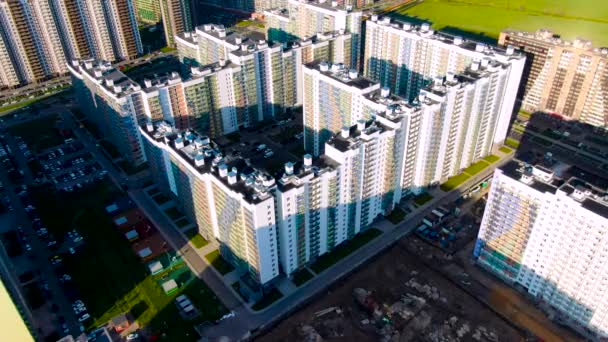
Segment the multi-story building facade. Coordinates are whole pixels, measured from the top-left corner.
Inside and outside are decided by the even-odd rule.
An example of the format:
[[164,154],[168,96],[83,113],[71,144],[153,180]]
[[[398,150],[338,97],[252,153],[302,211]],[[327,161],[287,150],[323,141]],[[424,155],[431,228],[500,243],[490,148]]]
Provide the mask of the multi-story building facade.
[[0,58],[4,60],[0,77],[3,86],[14,86],[42,80],[68,73],[67,62],[73,59],[93,57],[104,60],[112,61],[133,58],[142,53],[142,48],[134,12],[132,0],[85,1],[69,0],[52,0],[44,1],[22,0],[2,0],[0,4],[0,31],[2,31]]
[[319,60],[329,60],[342,61],[350,59],[350,51],[351,35],[343,32],[330,32],[318,35],[308,40],[295,42],[285,46],[277,43],[270,44],[262,40],[258,41],[232,32],[227,32],[223,26],[207,24],[197,28],[195,32],[176,36],[179,56],[183,63],[189,65],[205,66],[210,63],[221,63],[230,67],[227,69],[223,68],[223,76],[217,79],[218,83],[216,88],[225,90],[217,101],[224,101],[221,108],[225,112],[242,112],[237,126],[247,126],[267,118],[274,117],[302,103],[302,80],[301,66],[304,62]]
[[333,134],[361,120],[368,120],[377,113],[392,110],[397,102],[401,108],[410,107],[404,127],[408,141],[398,149],[408,164],[403,167],[402,190],[415,192],[429,185],[439,183],[456,174],[476,161],[491,153],[493,146],[504,143],[515,100],[518,84],[510,78],[515,77],[510,65],[484,59],[481,63],[475,62],[460,75],[449,74],[444,78],[436,78],[431,85],[422,90],[420,96],[411,104],[398,96],[391,96],[388,88],[380,88],[380,84],[360,76],[353,70],[348,71],[339,65],[330,65],[325,62],[304,65],[304,91],[303,114],[305,149],[315,155],[324,154],[323,146]]
[[0,89],[15,87],[19,85],[20,83],[19,75],[17,67],[13,57],[11,48],[7,44],[7,43],[2,34],[0,34]]
[[354,126],[348,127],[328,141],[325,148],[326,154],[314,160],[311,155],[305,155],[303,164],[286,163],[284,176],[278,180],[278,190],[276,194],[280,262],[284,272],[289,275],[366,229],[379,215],[388,214],[401,199],[400,180],[404,163],[401,146],[405,141],[405,125],[409,111],[401,111],[401,106],[396,112],[380,113],[372,120],[367,121],[361,120]]
[[143,53],[143,49],[137,25],[135,7],[132,0],[85,1],[67,0],[52,0],[56,18],[65,48],[68,60],[86,58],[93,58],[111,61],[130,59],[134,58]]
[[[515,51],[511,46],[505,49],[489,46],[485,44],[464,39],[460,37],[433,31],[428,24],[417,25],[401,22],[393,22],[387,17],[382,18],[374,15],[370,20],[366,21],[366,33],[363,68],[365,76],[382,84],[398,95],[413,101],[418,95],[420,90],[429,84],[434,77],[443,77],[449,73],[457,74],[463,71],[474,61],[480,61],[486,59],[512,65],[514,73],[519,73],[525,62],[524,55]],[[518,83],[520,79],[513,79]]]
[[349,69],[340,64],[333,64],[323,61],[316,61],[303,66],[303,81],[304,85],[303,104],[304,141],[305,149],[316,156],[321,155],[326,141],[344,127],[349,127],[354,124],[360,119],[368,119],[371,111],[364,113],[365,107],[361,104],[364,96],[379,89],[381,85],[359,76],[355,70]]
[[137,165],[144,163],[146,159],[142,146],[142,139],[138,129],[139,122],[142,118],[142,104],[141,86],[130,79],[106,62],[98,62],[90,60],[74,61],[68,66],[71,73],[73,86],[82,111],[92,123],[96,125],[106,137],[132,164]]
[[550,307],[567,324],[594,340],[608,335],[607,295],[605,290],[608,285],[606,259],[608,255],[606,232],[608,228],[608,205],[606,189],[598,187],[600,178],[562,164],[532,166],[515,161],[495,171],[489,196],[474,252],[478,263],[510,284],[520,286],[533,296]]
[[52,9],[48,1],[29,1],[25,0],[9,1],[0,1],[0,28],[2,36],[2,57],[7,63],[2,66],[4,75],[3,86],[13,86],[38,81],[62,74],[67,73],[66,61],[61,45],[58,31],[53,19]]
[[528,54],[529,59],[525,74],[526,82],[522,84],[522,109],[532,112],[537,111],[543,111],[558,114],[568,119],[579,120],[583,122],[602,127],[608,127],[608,52],[608,48],[594,48],[590,42],[582,40],[568,41],[563,40],[546,30],[540,30],[533,33],[509,31],[502,32],[499,38],[499,43],[503,45],[507,44],[519,47]]
[[327,144],[328,154],[314,160],[311,155],[305,155],[302,163],[286,163],[284,174],[276,179],[261,168],[253,167],[249,162],[231,154],[222,153],[210,139],[188,131],[179,133],[168,123],[148,123],[141,129],[148,161],[156,181],[165,192],[176,198],[189,218],[198,225],[200,233],[206,238],[221,241],[221,253],[247,277],[259,285],[269,284],[282,272],[289,276],[367,228],[379,215],[389,213],[401,198],[400,180],[404,163],[399,147],[405,142],[403,124],[409,112],[398,109],[394,112],[380,113],[373,120],[361,121],[332,138]]
[[[141,147],[132,133],[141,120],[152,122],[164,121],[181,130],[191,129],[214,138],[234,132],[243,127],[249,127],[286,107],[294,107],[297,101],[295,72],[264,88],[255,74],[253,60],[242,56],[235,56],[237,63],[222,61],[202,67],[192,67],[189,73],[182,75],[174,72],[135,82],[108,64],[92,60],[75,61],[70,67],[73,77],[73,84],[77,91],[77,97],[93,122],[110,135],[119,134],[120,130],[127,130],[129,134],[111,142],[118,144],[132,155],[131,162],[141,163]],[[121,122],[108,126],[109,117],[115,119],[121,118]],[[275,86],[276,92],[258,90]],[[131,143],[123,144],[121,139],[128,139]],[[99,98],[94,98],[97,93],[104,94]],[[115,86],[118,79],[123,85]],[[290,67],[295,69],[297,64],[293,63]],[[106,110],[108,106],[114,111]],[[116,131],[115,126],[121,127]]]
[[421,120],[419,147],[422,152],[418,156],[419,168],[414,185],[421,186],[439,183],[457,174],[476,161],[490,154],[493,146],[502,144],[506,138],[518,88],[518,82],[510,82],[512,68],[506,64],[484,60],[480,63],[475,62],[460,75],[449,74],[444,78],[435,79],[432,84],[421,91],[418,101],[426,115]]
[[[248,37],[226,29],[223,25],[206,24],[197,27],[195,31],[181,34],[175,37],[180,61],[186,64],[205,65],[229,59],[229,53],[243,49],[241,45],[250,43],[255,40]],[[343,63],[348,66],[351,60],[352,35],[342,30],[340,31],[319,33],[304,40],[298,40],[290,44],[286,44],[283,50],[287,53],[291,50],[303,50],[297,53],[302,55],[302,63],[307,63],[316,60],[325,60],[335,63]],[[268,44],[275,47],[275,44]]]
[[192,6],[190,0],[160,0],[160,8],[162,15],[162,19],[167,46],[174,47],[176,46],[175,40],[175,36],[188,32],[192,31],[193,27],[192,17]]
[[160,0],[134,0],[134,4],[136,11],[136,15],[138,23],[145,24],[155,24],[161,21],[161,17]]
[[341,31],[350,33],[352,38],[351,49],[351,61],[347,64],[354,68],[358,68],[359,64],[362,36],[362,12],[358,11],[353,11],[351,7],[342,5],[337,2],[319,1],[287,0],[287,8],[265,11],[264,14],[266,19],[267,31],[267,38],[271,41],[285,42],[308,38],[322,32]]
[[224,8],[228,8],[246,12],[261,12],[268,9],[285,7],[286,3],[286,0],[205,0],[200,3],[219,7]]
[[275,180],[264,171],[251,168],[241,159],[224,156],[210,139],[187,132],[174,134],[170,126],[148,124],[142,132],[153,173],[160,184],[169,187],[163,190],[170,192],[178,200],[187,216],[197,223],[200,233],[207,239],[215,239],[221,242],[220,252],[225,259],[232,263],[245,278],[254,280],[254,284],[261,285],[268,284],[279,275],[278,249],[276,232],[275,203],[272,193],[276,187]]

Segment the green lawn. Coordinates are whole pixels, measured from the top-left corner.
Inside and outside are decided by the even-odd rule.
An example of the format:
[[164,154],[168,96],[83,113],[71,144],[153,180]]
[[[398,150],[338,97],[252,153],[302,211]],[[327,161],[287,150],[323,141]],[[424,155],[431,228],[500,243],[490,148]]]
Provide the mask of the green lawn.
[[529,112],[524,110],[519,110],[518,115],[519,116],[520,116],[526,119],[530,119],[532,114]]
[[[108,202],[121,194],[108,182],[102,182],[79,193],[56,193],[48,188],[36,188],[33,196],[43,220],[51,231],[57,236],[63,236],[62,232],[76,228],[83,236],[85,243],[83,250],[76,255],[64,257],[65,267],[93,319],[86,324],[91,327],[96,327],[106,323],[111,318],[120,313],[130,311],[139,324],[144,326],[148,325],[152,331],[160,331],[166,334],[163,340],[169,341],[178,340],[190,341],[198,338],[192,327],[193,322],[185,322],[180,319],[176,308],[172,301],[178,294],[187,293],[196,307],[203,308],[199,321],[218,319],[226,310],[209,288],[201,281],[192,276],[188,277],[191,281],[180,285],[180,290],[170,296],[166,296],[159,283],[164,273],[155,276],[149,275],[145,266],[135,254],[128,242],[113,225],[110,217],[105,214],[104,209]],[[189,273],[188,268],[182,271]]]
[[170,48],[172,47],[165,46],[160,49],[160,51],[164,53],[167,53],[172,52],[177,50],[174,48]]
[[72,86],[66,86],[58,89],[53,90],[49,93],[31,99],[27,99],[17,103],[9,104],[11,105],[0,106],[0,116],[2,116],[17,109],[23,108],[55,95],[61,93]]
[[253,25],[256,27],[260,28],[264,28],[264,24],[260,22],[253,20],[244,20],[235,24],[235,27],[240,28],[245,28],[250,26]]
[[321,256],[310,268],[317,274],[321,273],[323,271],[349,255],[378,236],[383,232],[375,228],[371,228],[357,235],[352,239],[345,242],[338,246],[332,251]]
[[511,153],[512,151],[511,149],[505,146],[504,146],[500,148],[499,147],[499,151],[507,154]]
[[463,171],[472,176],[473,176],[477,174],[489,166],[489,165],[486,161],[482,160],[479,161],[473,164]]
[[205,239],[198,233],[196,228],[194,228],[186,232],[186,236],[189,238],[191,243],[197,248],[201,248],[207,245],[209,242]]
[[444,192],[450,191],[456,188],[470,178],[469,174],[464,173],[460,174],[450,178],[444,183],[440,185],[441,190],[446,191]]
[[283,297],[283,295],[278,289],[274,288],[273,288],[261,299],[256,303],[252,306],[252,309],[256,311],[262,310],[278,300]]
[[55,127],[58,116],[53,115],[45,117],[39,119],[16,125],[10,127],[9,130],[13,135],[22,137],[28,146],[35,151],[40,151],[60,144],[64,142],[64,137],[61,136]]
[[579,37],[592,40],[595,46],[608,45],[608,1],[586,0],[426,0],[420,4],[396,9],[391,15],[397,17],[406,16],[431,21],[435,29],[457,29],[496,38],[502,30],[509,29],[535,31],[541,28],[546,28],[552,30],[566,39],[572,39]]
[[393,224],[397,224],[401,222],[406,216],[407,215],[405,211],[404,211],[400,208],[395,208],[390,214],[386,216],[386,220],[387,219]]
[[433,199],[433,196],[425,192],[424,193],[417,195],[414,199],[414,203],[419,206],[421,206]]
[[234,270],[234,267],[229,263],[225,260],[223,258],[220,254],[219,250],[216,250],[206,255],[205,254],[205,258],[220,274],[224,275]]
[[485,161],[489,163],[490,164],[497,162],[499,159],[500,161],[500,157],[499,157],[495,155],[489,155],[482,159]]
[[304,268],[293,274],[293,281],[295,285],[299,287],[314,277],[314,276],[308,269]]
[[512,138],[507,138],[505,141],[505,145],[516,149],[519,148],[520,144],[520,142]]

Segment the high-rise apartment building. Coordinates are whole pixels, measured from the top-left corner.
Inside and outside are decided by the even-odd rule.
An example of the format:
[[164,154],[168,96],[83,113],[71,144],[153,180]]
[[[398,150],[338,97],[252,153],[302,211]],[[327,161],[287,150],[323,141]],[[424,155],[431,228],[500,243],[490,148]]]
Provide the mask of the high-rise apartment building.
[[400,180],[403,163],[402,147],[406,131],[404,124],[410,114],[408,109],[395,103],[396,112],[380,113],[371,120],[367,121],[362,120],[352,127],[347,127],[328,141],[325,150],[327,154],[313,160],[312,155],[305,155],[303,163],[286,163],[284,175],[278,180],[278,190],[276,194],[280,262],[285,273],[290,275],[367,228],[380,215],[389,214],[401,198]]
[[94,57],[98,59],[112,61],[133,58],[142,53],[142,47],[136,22],[132,0],[83,1],[79,0],[1,0],[0,5],[0,30],[1,35],[0,58],[3,62],[0,73],[0,82],[6,87],[38,81],[67,73],[67,62],[73,59]]
[[[11,86],[43,80],[67,72],[65,56],[62,49],[58,31],[53,19],[52,9],[48,1],[19,0],[7,1],[0,1],[0,27],[2,38],[2,57],[7,63],[2,66],[6,86]],[[8,64],[8,60],[13,61]]]
[[[191,129],[203,134],[217,137],[234,132],[243,127],[249,127],[284,108],[294,106],[298,100],[296,92],[297,86],[295,70],[297,62],[288,66],[295,71],[273,81],[271,85],[265,84],[255,75],[254,68],[250,63],[252,59],[235,56],[237,63],[222,61],[202,67],[192,67],[188,73],[181,75],[176,72],[143,79],[137,83],[108,64],[92,60],[75,61],[70,67],[73,77],[73,84],[77,92],[77,97],[91,120],[110,136],[119,135],[122,130],[128,133],[113,141],[132,156],[131,161],[135,163],[142,162],[140,145],[132,132],[142,120],[149,122],[165,121],[180,130]],[[274,58],[281,55],[273,52],[261,57]],[[292,60],[297,61],[298,55],[293,55]],[[128,139],[130,143],[124,143],[123,139]]]
[[168,187],[162,189],[174,195],[184,210],[185,214],[197,224],[201,235],[208,239],[216,239],[222,243],[220,250],[223,257],[237,267],[240,274],[252,280],[258,285],[267,284],[279,275],[278,248],[276,232],[275,202],[272,193],[276,187],[275,180],[263,170],[259,170],[248,166],[243,160],[222,154],[210,139],[187,132],[174,134],[169,126],[148,124],[142,131],[151,168],[159,184]]
[[322,255],[366,229],[379,215],[389,213],[400,199],[400,180],[404,163],[400,146],[405,142],[403,124],[412,109],[395,103],[393,112],[379,113],[373,120],[359,122],[354,126],[346,128],[327,143],[328,154],[314,160],[311,155],[305,155],[302,162],[288,162],[282,175],[272,175],[262,168],[253,166],[249,161],[221,151],[209,138],[186,132],[178,133],[167,123],[148,123],[141,129],[148,161],[153,174],[161,188],[176,199],[188,217],[198,225],[200,233],[207,239],[216,239],[222,243],[221,253],[244,274],[260,285],[268,284],[279,275],[279,270],[288,275],[308,265]]
[[597,126],[608,127],[608,48],[594,48],[590,42],[582,40],[568,41],[563,40],[546,30],[540,30],[533,33],[509,31],[500,33],[499,43],[503,45],[507,44],[519,47],[528,54],[529,58],[528,64],[524,75],[526,82],[522,84],[522,109],[532,112],[539,111],[554,113],[569,119],[577,120]]
[[[270,44],[263,40],[257,40],[232,32],[227,32],[223,26],[208,24],[198,27],[194,32],[176,36],[179,58],[187,65],[207,66],[211,63],[222,63],[221,77],[217,78],[217,89],[223,89],[217,102],[221,102],[222,111],[241,118],[235,121],[235,127],[251,125],[266,118],[274,117],[302,103],[302,80],[301,67],[302,63],[321,59],[339,61],[350,60],[350,34],[338,32],[320,34],[308,40],[295,42],[286,46],[276,43]],[[232,130],[224,129],[226,133]]]
[[191,0],[160,0],[160,8],[162,15],[162,19],[167,46],[174,47],[176,46],[175,40],[175,36],[182,34],[185,32],[189,32],[193,29]]
[[323,32],[339,31],[342,30],[351,34],[352,38],[351,49],[351,61],[347,64],[354,68],[358,68],[361,50],[362,32],[362,12],[358,11],[353,11],[350,7],[338,4],[336,1],[331,2],[322,0],[318,1],[288,0],[286,8],[266,11],[264,13],[266,19],[267,29],[267,38],[271,41],[284,42],[307,38]]
[[138,126],[142,116],[143,103],[141,93],[141,86],[127,77],[121,72],[113,67],[107,62],[98,62],[90,60],[74,61],[68,66],[71,73],[73,86],[82,111],[92,123],[96,125],[106,137],[132,164],[137,165],[145,162],[145,155],[142,149],[142,139],[139,133]]
[[155,24],[161,21],[161,17],[160,0],[134,0],[134,4],[136,11],[136,15],[138,23],[147,24]]
[[286,0],[203,0],[200,4],[206,4],[223,8],[227,8],[234,9],[246,12],[261,12],[268,9],[285,7],[286,3]]
[[[380,82],[382,86],[390,87],[391,91],[409,100],[414,100],[418,95],[420,90],[430,83],[434,77],[443,77],[450,72],[456,74],[462,72],[474,61],[480,61],[486,59],[512,65],[515,73],[520,73],[519,69],[525,64],[525,57],[510,46],[505,49],[489,46],[483,43],[471,41],[455,36],[433,31],[428,24],[417,25],[401,22],[393,22],[387,17],[382,18],[375,15],[370,20],[366,21],[366,33],[363,68],[365,76],[373,80]],[[512,81],[519,83],[519,78]]]
[[94,58],[109,61],[131,59],[143,53],[143,49],[137,25],[135,7],[132,0],[83,1],[78,0],[52,0],[56,18],[68,59]]
[[7,44],[7,43],[2,34],[0,34],[0,89],[4,89],[14,87],[19,85],[20,83],[19,75],[17,67],[13,57],[11,48]]
[[345,127],[349,127],[361,120],[368,120],[380,112],[392,111],[397,103],[403,108],[410,107],[404,126],[406,141],[399,149],[405,161],[401,183],[402,190],[415,192],[429,185],[439,183],[456,174],[476,161],[491,153],[492,147],[503,142],[506,136],[518,86],[517,82],[512,81],[512,69],[510,65],[484,59],[481,63],[475,62],[460,75],[449,74],[444,78],[437,78],[428,86],[422,90],[417,100],[411,104],[398,96],[391,96],[388,88],[380,88],[380,84],[360,76],[353,70],[346,70],[338,65],[330,65],[325,62],[304,65],[304,89],[303,116],[305,149],[315,155],[326,153],[328,139]]
[[[420,187],[430,184],[438,184],[457,174],[478,160],[490,154],[493,146],[502,144],[506,138],[518,88],[518,82],[510,82],[512,75],[511,65],[483,60],[481,64],[475,62],[459,75],[448,74],[445,78],[438,78],[420,92],[418,101],[424,113],[420,123],[419,150],[417,157],[417,170],[413,185]],[[516,78],[518,81],[521,70]]]
[[362,103],[365,95],[379,89],[381,85],[359,76],[356,70],[346,68],[340,64],[330,64],[324,61],[317,61],[303,66],[303,82],[304,86],[303,103],[304,143],[306,150],[317,156],[322,154],[325,142],[344,127],[349,127],[354,124],[360,119],[368,119],[372,113],[369,107],[364,107]]
[[510,284],[520,286],[542,303],[547,304],[562,321],[594,340],[608,337],[608,297],[606,290],[608,283],[607,273],[608,243],[608,195],[605,188],[606,180],[576,168],[560,163],[552,164],[545,163],[532,166],[516,160],[501,169],[496,169],[474,252],[478,263]]
[[[181,34],[175,37],[180,61],[186,64],[205,65],[229,59],[229,54],[234,51],[243,50],[243,46],[256,41],[251,38],[226,29],[223,25],[207,24],[197,27],[195,31]],[[307,63],[316,60],[325,60],[335,63],[342,63],[349,65],[351,58],[352,35],[343,31],[319,33],[305,40],[298,40],[286,45],[283,50],[287,53],[291,50],[301,50],[302,63]]]

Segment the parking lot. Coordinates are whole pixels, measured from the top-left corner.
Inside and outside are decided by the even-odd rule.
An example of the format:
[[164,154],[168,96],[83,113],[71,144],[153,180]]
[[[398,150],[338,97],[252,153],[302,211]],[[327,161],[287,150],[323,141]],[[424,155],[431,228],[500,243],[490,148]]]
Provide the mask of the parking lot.
[[53,182],[58,189],[68,191],[72,191],[76,188],[81,188],[85,185],[102,179],[108,173],[100,167],[93,158],[91,154],[86,151],[83,144],[79,142],[71,140],[66,140],[63,144],[47,150],[37,157],[42,173],[46,176],[49,181]]

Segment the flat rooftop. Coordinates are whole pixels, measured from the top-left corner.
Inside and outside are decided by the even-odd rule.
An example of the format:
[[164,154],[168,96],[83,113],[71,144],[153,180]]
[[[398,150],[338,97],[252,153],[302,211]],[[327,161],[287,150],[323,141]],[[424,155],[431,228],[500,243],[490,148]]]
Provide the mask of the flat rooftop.
[[258,203],[270,197],[269,191],[275,186],[275,179],[265,171],[254,167],[244,159],[220,150],[217,144],[207,137],[190,131],[178,132],[172,129],[169,124],[161,122],[144,127],[140,130],[154,140],[164,144],[181,156],[184,160],[200,174],[206,173],[211,174],[218,180],[234,191],[242,194],[246,201],[253,203]]
[[[512,160],[501,168],[504,174],[529,186],[541,192],[547,192],[555,195],[559,190],[569,196],[581,203],[582,207],[595,213],[605,218],[608,218],[608,194],[606,186],[608,186],[608,180],[598,175],[589,174],[588,172],[584,172],[577,167],[566,164],[558,161],[548,160],[546,159],[534,165],[518,160]],[[585,179],[578,177],[583,175]]]
[[325,61],[315,61],[304,65],[308,68],[318,70],[324,75],[328,76],[345,84],[361,90],[365,90],[369,89],[371,91],[373,86],[379,87],[379,83],[373,81],[358,74],[357,70],[350,70],[342,64],[332,64]]
[[418,25],[404,20],[400,20],[384,16],[372,16],[371,21],[377,25],[389,27],[413,35],[460,48],[468,51],[477,53],[481,56],[492,57],[500,56],[519,59],[520,58],[525,58],[524,54],[516,50],[512,47],[503,47],[495,45],[489,45],[485,43],[469,39],[459,36],[440,31],[436,31],[431,28],[430,23],[425,23]]

